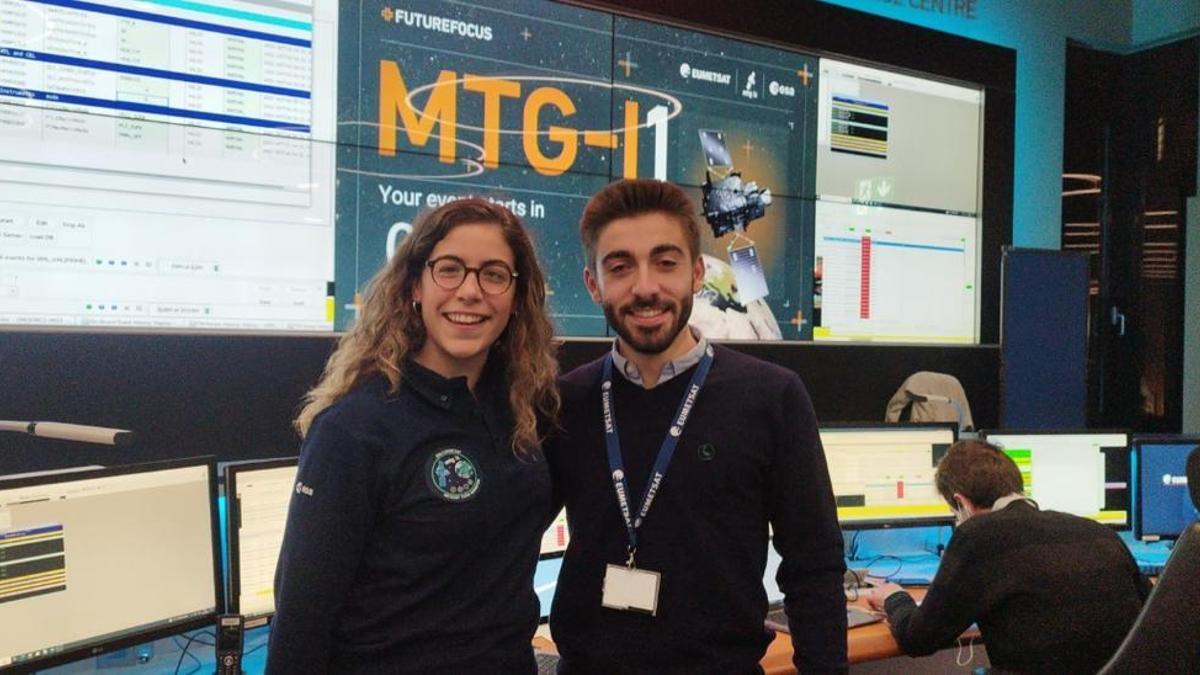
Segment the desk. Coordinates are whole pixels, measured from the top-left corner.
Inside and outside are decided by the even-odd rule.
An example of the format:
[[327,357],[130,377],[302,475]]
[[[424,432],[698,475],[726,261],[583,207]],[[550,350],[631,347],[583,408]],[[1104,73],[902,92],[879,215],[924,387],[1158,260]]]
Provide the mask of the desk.
[[[852,664],[903,656],[898,645],[891,634],[888,624],[884,621],[850,629],[847,636],[849,662]],[[790,635],[783,633],[777,633],[760,663],[767,675],[780,675],[796,673],[792,660],[793,652]],[[923,588],[908,589],[911,595],[918,600],[923,598],[927,589]],[[964,633],[964,637],[980,638],[978,630],[974,627]],[[865,609],[869,609],[865,599],[859,599],[849,604]]]

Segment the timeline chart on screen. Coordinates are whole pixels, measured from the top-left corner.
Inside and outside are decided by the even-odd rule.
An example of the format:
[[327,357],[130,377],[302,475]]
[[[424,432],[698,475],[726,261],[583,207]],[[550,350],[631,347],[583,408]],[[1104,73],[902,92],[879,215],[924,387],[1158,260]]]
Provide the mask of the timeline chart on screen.
[[1130,464],[1128,435],[1124,433],[1096,431],[1075,433],[1035,432],[987,432],[985,440],[998,446],[1016,463],[1022,475],[1024,493],[1038,502],[1041,508],[1067,512],[1111,525],[1126,527],[1129,523],[1130,502],[1129,498]]
[[873,340],[877,341],[970,343],[977,340],[978,289],[977,222],[974,218],[902,209],[818,201],[816,205],[816,258],[819,310],[815,310],[814,338],[818,340]]
[[[217,4],[121,2],[95,3],[70,0],[4,0],[5,21],[0,26],[0,101],[17,105],[6,109],[3,127],[21,127],[21,137],[6,144],[5,159],[37,163],[51,144],[82,143],[118,154],[71,153],[78,166],[103,169],[116,163],[145,173],[274,185],[305,178],[309,169],[307,138],[312,128],[313,17],[311,7],[285,10],[247,2]],[[153,124],[172,121],[182,128]]]
[[870,521],[896,521],[947,518],[951,513],[945,501],[937,490],[934,479],[937,462],[954,441],[954,431],[949,428],[933,429],[865,428],[823,428],[820,433],[828,463],[839,519],[843,523]]
[[84,2],[73,0],[0,1],[0,92],[0,127],[0,324],[133,329],[328,331],[333,328],[333,204],[337,3],[222,2]]
[[31,597],[65,590],[67,581],[66,559],[64,553],[64,530],[61,523],[35,527],[8,529],[0,527],[0,603],[15,601]]

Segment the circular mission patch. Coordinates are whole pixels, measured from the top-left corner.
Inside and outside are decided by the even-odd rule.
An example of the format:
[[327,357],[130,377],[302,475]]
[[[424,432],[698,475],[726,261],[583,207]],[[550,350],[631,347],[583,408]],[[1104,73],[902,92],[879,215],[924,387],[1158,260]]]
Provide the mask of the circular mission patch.
[[429,476],[432,485],[441,497],[449,501],[464,501],[474,496],[479,489],[480,477],[474,462],[460,450],[455,448],[448,448],[439,451],[433,456],[430,467]]

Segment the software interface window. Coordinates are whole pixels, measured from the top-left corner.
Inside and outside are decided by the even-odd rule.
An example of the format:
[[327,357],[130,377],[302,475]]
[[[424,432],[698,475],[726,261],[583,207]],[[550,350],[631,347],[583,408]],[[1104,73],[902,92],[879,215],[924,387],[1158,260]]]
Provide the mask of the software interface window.
[[101,3],[4,1],[0,11],[0,323],[76,326],[136,326],[198,329],[331,330],[329,286],[333,280],[333,200],[337,2],[148,3],[125,0]]
[[1124,526],[1129,524],[1129,443],[1126,433],[987,433],[985,439],[999,447],[1014,460],[1021,471],[1025,494],[1036,501],[1042,509],[1062,511],[1114,526]]
[[937,462],[955,440],[955,432],[950,428],[907,429],[897,428],[822,428],[820,432],[835,496],[839,521],[844,525],[873,523],[892,524],[908,521],[949,520],[952,516],[951,510],[935,488],[934,475]]
[[285,527],[287,512],[296,482],[296,466],[237,471],[233,489],[238,506],[229,513],[237,513],[238,521],[230,523],[230,529],[236,538],[237,558],[235,562],[238,585],[236,589],[238,613],[248,617],[263,617],[274,613],[274,578]]
[[823,58],[820,63],[817,135],[815,241],[817,276],[820,281],[820,322],[814,329],[814,339],[971,343],[977,341],[981,175],[983,98],[980,90]]
[[1138,477],[1138,535],[1145,540],[1172,539],[1178,537],[1183,530],[1200,518],[1200,513],[1191,499],[1186,472],[1187,460],[1191,452],[1198,447],[1198,441],[1150,441],[1137,443]]
[[541,555],[561,553],[565,551],[569,542],[569,536],[565,508],[556,515],[556,517],[544,533],[541,541],[540,550]]
[[6,488],[0,483],[0,627],[0,667],[42,658],[99,642],[214,613],[215,579],[209,468],[203,465],[159,471],[50,483],[33,487]]

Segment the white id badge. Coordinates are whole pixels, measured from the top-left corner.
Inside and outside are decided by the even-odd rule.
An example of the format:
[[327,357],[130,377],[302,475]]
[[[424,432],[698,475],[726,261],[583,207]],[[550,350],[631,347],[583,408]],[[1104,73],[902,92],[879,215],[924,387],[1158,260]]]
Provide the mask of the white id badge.
[[607,608],[640,612],[655,615],[657,610],[657,599],[660,577],[659,573],[619,565],[607,564],[603,588],[602,605]]

